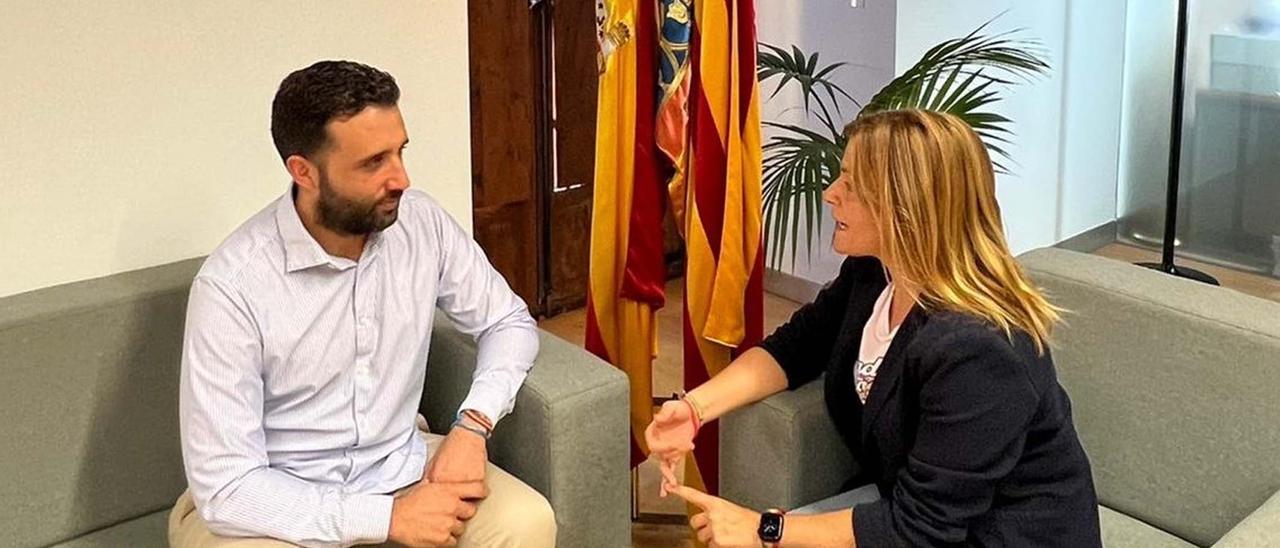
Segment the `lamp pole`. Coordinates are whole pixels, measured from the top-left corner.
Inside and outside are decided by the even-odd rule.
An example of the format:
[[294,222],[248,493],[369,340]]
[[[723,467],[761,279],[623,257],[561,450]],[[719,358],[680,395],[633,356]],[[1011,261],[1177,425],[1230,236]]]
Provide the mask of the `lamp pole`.
[[1171,120],[1171,139],[1168,171],[1164,235],[1162,245],[1162,258],[1160,263],[1139,263],[1137,265],[1157,270],[1176,276],[1214,285],[1220,285],[1215,278],[1203,272],[1175,264],[1174,244],[1176,236],[1177,206],[1181,158],[1186,79],[1185,73],[1189,10],[1189,0],[1178,0],[1177,29],[1174,65],[1173,98]]

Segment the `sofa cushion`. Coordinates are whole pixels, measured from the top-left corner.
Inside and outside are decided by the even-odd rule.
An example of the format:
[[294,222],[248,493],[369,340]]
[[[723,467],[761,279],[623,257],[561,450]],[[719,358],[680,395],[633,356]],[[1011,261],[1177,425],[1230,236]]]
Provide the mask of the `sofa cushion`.
[[161,511],[150,514],[55,545],[51,548],[116,548],[120,547],[141,548],[164,548],[168,546],[167,533],[169,508]]
[[0,526],[6,546],[45,546],[141,516],[173,503],[185,487],[179,443],[177,408],[181,345],[188,288],[200,263],[198,259],[0,298],[0,355],[5,373],[0,395],[0,436],[5,442],[5,456],[0,461],[0,508]]
[[1100,503],[1199,545],[1210,545],[1280,489],[1280,467],[1275,466],[1280,444],[1280,397],[1280,304],[1230,290],[1178,278],[1111,259],[1056,249],[1041,249],[1019,257],[1022,264],[1055,304],[1068,310],[1064,324],[1054,332],[1053,352],[1060,379],[1072,399],[1075,423],[1092,465]]
[[1194,545],[1148,524],[1100,505],[1099,512],[1103,544],[1107,548],[1196,548]]

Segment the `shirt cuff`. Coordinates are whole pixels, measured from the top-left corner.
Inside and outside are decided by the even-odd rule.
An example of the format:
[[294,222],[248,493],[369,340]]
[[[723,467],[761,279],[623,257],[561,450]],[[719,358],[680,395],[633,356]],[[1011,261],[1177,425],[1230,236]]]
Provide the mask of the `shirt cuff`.
[[393,504],[393,495],[379,495],[357,494],[348,496],[344,505],[344,522],[343,535],[344,545],[365,544],[380,544],[386,542],[388,538]]
[[495,429],[500,416],[500,408],[485,401],[484,398],[476,397],[468,397],[459,407],[454,420],[461,418],[463,410],[471,409],[480,413],[489,418]]
[[495,427],[504,415],[507,407],[506,397],[496,393],[496,389],[483,383],[477,383],[472,386],[471,391],[458,408],[455,419],[461,416],[463,410],[469,409],[479,412],[489,419]]

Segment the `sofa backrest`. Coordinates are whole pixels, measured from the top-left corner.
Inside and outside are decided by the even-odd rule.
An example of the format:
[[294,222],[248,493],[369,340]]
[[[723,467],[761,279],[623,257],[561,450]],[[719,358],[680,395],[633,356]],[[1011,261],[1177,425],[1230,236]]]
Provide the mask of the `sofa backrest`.
[[0,437],[5,443],[0,464],[0,526],[6,546],[42,546],[72,538],[94,530],[171,506],[185,487],[178,434],[177,407],[181,346],[188,289],[202,259],[186,261],[0,298],[0,362],[4,382],[0,384]]
[[1114,260],[1058,249],[1041,249],[1022,256],[1019,260],[1056,305],[1069,310],[1056,334],[1053,350],[1059,376],[1072,400],[1075,423],[1092,464],[1100,502],[1199,545],[1211,544],[1280,489],[1280,304],[1234,291],[1186,280]]

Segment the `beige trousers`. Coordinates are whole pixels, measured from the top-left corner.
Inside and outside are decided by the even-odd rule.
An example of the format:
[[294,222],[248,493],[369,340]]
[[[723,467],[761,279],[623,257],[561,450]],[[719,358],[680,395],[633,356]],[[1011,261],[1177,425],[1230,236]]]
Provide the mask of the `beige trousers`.
[[[485,480],[490,492],[489,496],[478,504],[475,516],[466,523],[464,532],[457,543],[463,548],[536,548],[555,547],[556,525],[551,507],[542,495],[513,476],[488,462]],[[168,535],[170,546],[176,548],[279,548],[296,546],[290,543],[270,538],[223,537],[213,534],[196,511],[193,499],[187,490],[178,500],[169,517]],[[442,436],[424,433],[433,454],[443,440]],[[385,546],[398,546],[389,542]]]

